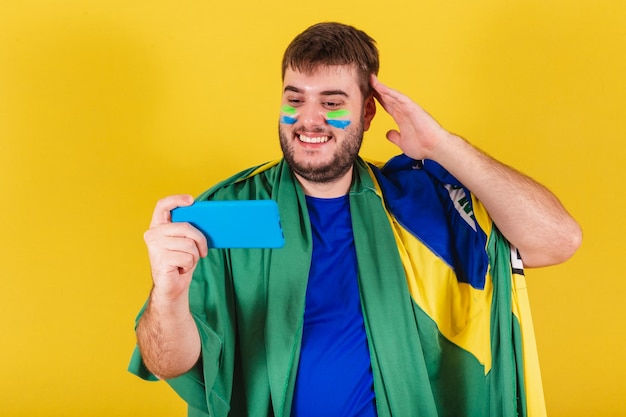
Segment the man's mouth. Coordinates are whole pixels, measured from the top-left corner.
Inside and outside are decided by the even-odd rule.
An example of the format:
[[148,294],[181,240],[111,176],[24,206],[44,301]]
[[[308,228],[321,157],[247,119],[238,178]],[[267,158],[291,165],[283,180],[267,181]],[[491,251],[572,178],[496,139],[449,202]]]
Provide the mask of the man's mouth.
[[301,142],[306,143],[314,144],[325,143],[329,141],[330,140],[330,136],[324,136],[310,137],[305,135],[299,134],[301,135],[297,135],[298,138]]

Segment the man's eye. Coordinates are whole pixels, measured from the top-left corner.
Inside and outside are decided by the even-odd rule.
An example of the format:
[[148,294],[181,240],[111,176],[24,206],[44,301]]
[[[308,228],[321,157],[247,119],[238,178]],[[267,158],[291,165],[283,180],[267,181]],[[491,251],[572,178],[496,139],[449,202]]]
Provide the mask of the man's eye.
[[301,104],[302,101],[298,99],[287,99],[288,103],[293,106]]
[[326,102],[325,101],[324,106],[331,109],[335,109],[341,106],[341,103],[331,102]]

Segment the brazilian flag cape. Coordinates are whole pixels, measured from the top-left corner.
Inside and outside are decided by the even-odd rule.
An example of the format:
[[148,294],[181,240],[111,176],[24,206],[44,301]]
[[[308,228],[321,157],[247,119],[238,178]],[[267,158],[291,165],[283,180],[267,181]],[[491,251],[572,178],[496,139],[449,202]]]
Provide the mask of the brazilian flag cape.
[[[382,167],[357,159],[349,199],[358,264],[358,278],[373,373],[377,410],[380,417],[449,417],[544,416],[545,407],[523,271],[517,253],[497,230],[481,204],[456,179],[433,161],[415,161],[401,154]],[[190,308],[201,335],[202,359],[186,374],[167,381],[188,404],[189,416],[289,416],[300,349],[306,288],[312,250],[311,231],[304,194],[284,159],[244,171],[206,191],[198,200],[274,199],[278,203],[286,245],[279,249],[211,249],[195,270],[190,292]],[[147,380],[157,379],[145,367],[136,348],[128,370]]]

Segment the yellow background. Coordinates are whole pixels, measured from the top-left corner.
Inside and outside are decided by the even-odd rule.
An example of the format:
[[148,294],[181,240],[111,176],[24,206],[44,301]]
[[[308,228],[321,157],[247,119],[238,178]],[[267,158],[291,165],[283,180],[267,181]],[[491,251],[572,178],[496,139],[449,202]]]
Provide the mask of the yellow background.
[[[156,199],[174,193],[197,194],[224,176],[280,155],[276,134],[281,85],[279,64],[283,49],[305,26],[323,20],[338,20],[359,26],[377,39],[382,58],[381,80],[413,97],[445,126],[552,188],[583,226],[585,235],[583,247],[566,265],[527,271],[549,416],[614,416],[626,414],[626,312],[624,179],[626,128],[626,3],[622,0],[482,0],[369,2],[361,0],[303,2],[164,0],[0,0],[0,415],[5,416],[184,416],[184,405],[164,383],[146,383],[125,372],[134,342],[133,321],[151,286],[143,238]],[[367,136],[362,155],[382,161],[397,152],[383,137],[394,124],[381,110]]]

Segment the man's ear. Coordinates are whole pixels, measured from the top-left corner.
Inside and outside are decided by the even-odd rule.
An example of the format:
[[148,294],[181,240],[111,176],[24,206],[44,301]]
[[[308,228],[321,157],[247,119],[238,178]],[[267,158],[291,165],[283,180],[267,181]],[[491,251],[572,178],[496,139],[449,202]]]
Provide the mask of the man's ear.
[[373,94],[370,94],[366,99],[364,105],[364,123],[363,127],[364,131],[368,131],[370,124],[376,113],[376,105],[375,100]]

